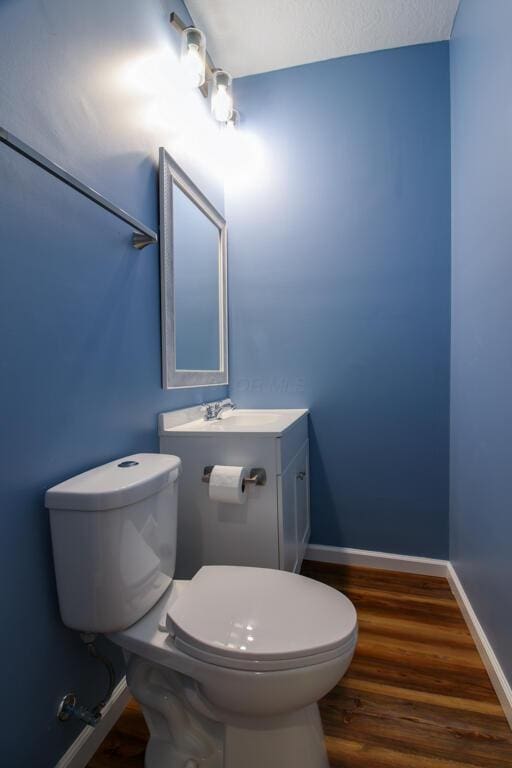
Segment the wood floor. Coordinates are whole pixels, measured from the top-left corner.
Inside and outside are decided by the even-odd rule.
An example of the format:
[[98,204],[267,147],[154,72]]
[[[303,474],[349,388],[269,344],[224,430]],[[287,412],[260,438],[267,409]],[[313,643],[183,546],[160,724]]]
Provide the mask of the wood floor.
[[[512,735],[466,626],[445,579],[361,568],[306,562],[302,573],[343,591],[354,603],[358,611],[360,633],[357,651],[348,673],[320,704],[331,768],[512,768]],[[143,768],[143,755],[148,733],[142,716],[135,702],[131,702],[87,768]]]

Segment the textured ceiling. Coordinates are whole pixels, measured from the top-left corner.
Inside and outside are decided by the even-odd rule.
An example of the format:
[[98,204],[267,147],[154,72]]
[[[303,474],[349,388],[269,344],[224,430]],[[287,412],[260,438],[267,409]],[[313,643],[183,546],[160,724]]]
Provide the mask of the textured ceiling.
[[217,66],[225,68],[236,77],[359,53],[449,39],[459,0],[184,0],[195,23],[206,33],[208,50]]

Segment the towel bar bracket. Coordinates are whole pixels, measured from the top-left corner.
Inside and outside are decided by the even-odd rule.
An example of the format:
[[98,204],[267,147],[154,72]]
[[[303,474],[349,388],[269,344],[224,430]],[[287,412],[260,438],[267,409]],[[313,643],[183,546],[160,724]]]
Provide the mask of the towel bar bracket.
[[133,233],[132,238],[132,244],[135,249],[140,250],[144,249],[147,245],[155,244],[156,241],[154,237],[149,235],[138,233]]

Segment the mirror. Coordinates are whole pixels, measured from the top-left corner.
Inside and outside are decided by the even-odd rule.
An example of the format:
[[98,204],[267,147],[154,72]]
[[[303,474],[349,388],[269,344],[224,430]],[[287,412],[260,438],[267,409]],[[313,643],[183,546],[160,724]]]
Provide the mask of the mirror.
[[225,220],[165,150],[160,148],[160,235],[163,385],[164,389],[227,384],[226,248],[227,236]]

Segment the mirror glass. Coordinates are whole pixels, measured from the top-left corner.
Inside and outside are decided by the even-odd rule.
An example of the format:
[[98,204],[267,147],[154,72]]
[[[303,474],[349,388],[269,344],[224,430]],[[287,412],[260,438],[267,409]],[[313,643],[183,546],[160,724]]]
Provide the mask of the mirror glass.
[[205,371],[218,370],[220,365],[219,300],[219,229],[175,183],[173,189],[173,240],[174,262],[174,311],[177,370]]
[[160,148],[160,238],[163,386],[167,389],[200,386],[228,384],[227,357],[227,318],[226,299],[227,233],[225,220],[206,197],[165,150]]

